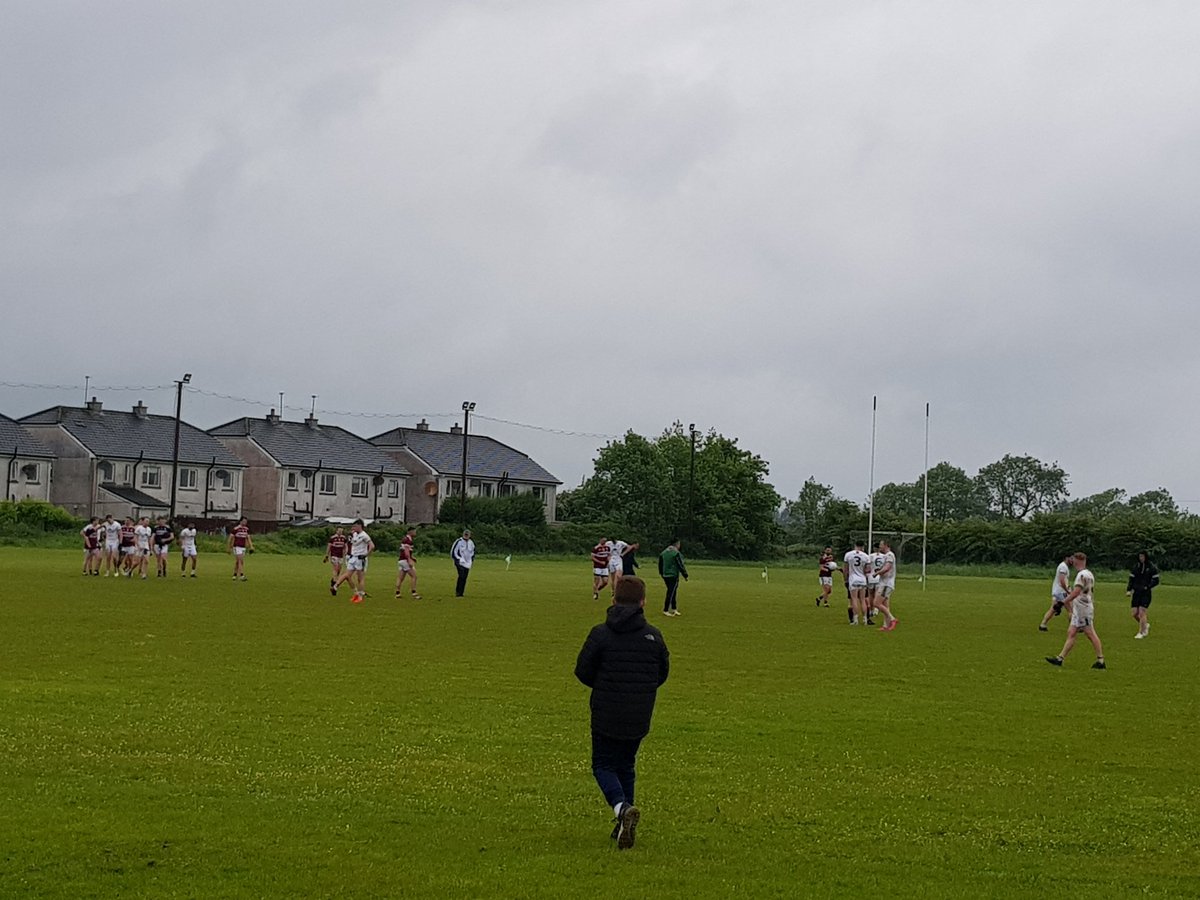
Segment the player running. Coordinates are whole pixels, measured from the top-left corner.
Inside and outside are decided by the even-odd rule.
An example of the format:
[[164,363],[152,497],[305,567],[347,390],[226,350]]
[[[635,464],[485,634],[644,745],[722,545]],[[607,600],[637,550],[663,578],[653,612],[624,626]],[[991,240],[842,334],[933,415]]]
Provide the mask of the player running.
[[850,597],[850,608],[848,612],[851,625],[867,624],[867,572],[870,565],[870,557],[864,550],[864,542],[859,540],[855,542],[854,549],[846,553],[843,560],[846,567],[847,581]]
[[181,564],[181,577],[186,577],[189,560],[191,565],[191,577],[196,578],[197,550],[197,530],[194,523],[188,523],[180,532]]
[[401,540],[398,550],[399,556],[397,566],[397,578],[395,592],[397,598],[402,597],[402,586],[406,577],[411,577],[410,589],[412,598],[416,600],[421,599],[421,595],[417,592],[417,575],[415,568],[413,538],[415,534],[415,528],[409,527]]
[[1061,667],[1074,646],[1077,633],[1082,632],[1087,636],[1097,654],[1093,669],[1106,669],[1101,642],[1094,628],[1094,576],[1087,567],[1087,558],[1083,552],[1076,552],[1072,559],[1072,563],[1077,572],[1073,586],[1065,601],[1071,612],[1070,624],[1062,651],[1055,657],[1046,657],[1046,661],[1052,665]]
[[243,516],[229,534],[227,542],[227,550],[234,555],[234,563],[233,580],[247,581],[244,571],[244,558],[247,553],[253,553],[253,544],[247,518]]
[[343,572],[330,588],[330,593],[336,597],[338,588],[344,581],[350,581],[355,590],[351,600],[352,603],[361,603],[366,596],[365,585],[365,574],[369,555],[376,547],[364,528],[363,520],[359,519],[353,523],[349,537],[350,554]]
[[330,588],[334,587],[344,568],[349,539],[346,535],[342,526],[338,526],[328,540],[323,562],[328,562],[331,566]]
[[602,538],[600,542],[591,550],[591,557],[594,577],[593,586],[593,600],[598,600],[600,591],[608,584],[609,574],[609,564],[611,556],[611,548],[610,543],[606,538]]
[[[1051,597],[1051,604],[1038,627],[1039,632],[1047,632],[1050,618],[1060,615],[1066,603],[1066,598],[1070,590],[1069,578],[1070,574],[1069,565],[1073,557],[1069,554],[1058,564],[1052,584]],[[1071,610],[1068,608],[1068,616]]]

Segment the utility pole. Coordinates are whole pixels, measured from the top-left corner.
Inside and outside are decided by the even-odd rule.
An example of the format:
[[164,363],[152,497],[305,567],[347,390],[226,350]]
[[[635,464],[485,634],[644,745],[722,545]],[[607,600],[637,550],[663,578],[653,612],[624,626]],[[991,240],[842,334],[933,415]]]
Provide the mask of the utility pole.
[[467,482],[469,426],[470,413],[475,409],[477,403],[464,401],[461,408],[464,413],[463,430],[463,440],[460,505],[463,530],[468,527],[466,507],[467,507]]
[[179,478],[178,466],[179,462],[182,391],[184,385],[190,383],[192,375],[188,373],[175,382],[177,391],[175,414],[170,499],[169,520],[171,527],[175,527],[177,493]]
[[695,470],[696,428],[692,422],[689,426],[690,438],[690,457],[688,499],[688,535],[689,541],[694,541],[694,480]]

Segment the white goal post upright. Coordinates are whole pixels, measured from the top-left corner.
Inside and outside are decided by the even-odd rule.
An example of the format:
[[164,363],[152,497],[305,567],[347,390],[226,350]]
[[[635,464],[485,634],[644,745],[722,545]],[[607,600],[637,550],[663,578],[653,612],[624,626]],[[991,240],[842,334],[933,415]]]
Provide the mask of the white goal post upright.
[[929,507],[928,502],[929,442],[930,405],[927,401],[925,411],[925,438],[924,461],[924,479],[922,546],[921,579],[923,592],[926,588],[927,578],[926,568],[927,558],[927,534]]
[[871,450],[869,484],[869,502],[867,546],[869,551],[873,544],[873,518],[874,496],[874,476],[876,441],[877,395],[873,395],[871,442]]

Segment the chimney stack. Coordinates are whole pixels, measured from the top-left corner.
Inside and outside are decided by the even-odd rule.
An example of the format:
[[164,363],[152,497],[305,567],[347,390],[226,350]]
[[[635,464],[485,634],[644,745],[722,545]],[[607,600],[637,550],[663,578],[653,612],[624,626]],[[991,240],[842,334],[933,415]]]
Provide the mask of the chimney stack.
[[463,429],[461,425],[456,423],[450,427],[450,434],[455,435],[463,435]]
[[429,431],[429,424],[426,419],[423,418],[415,427],[415,430],[420,431]]
[[147,417],[148,409],[140,399],[137,404],[131,409],[137,418],[144,419]]
[[279,425],[281,421],[281,417],[276,412],[275,408],[271,408],[270,412],[266,415],[266,421],[272,425]]
[[102,404],[94,395],[86,405],[86,408],[89,412],[98,413],[102,411]]
[[307,427],[315,430],[318,426],[318,420],[315,416],[310,414],[310,416],[305,418],[304,422]]

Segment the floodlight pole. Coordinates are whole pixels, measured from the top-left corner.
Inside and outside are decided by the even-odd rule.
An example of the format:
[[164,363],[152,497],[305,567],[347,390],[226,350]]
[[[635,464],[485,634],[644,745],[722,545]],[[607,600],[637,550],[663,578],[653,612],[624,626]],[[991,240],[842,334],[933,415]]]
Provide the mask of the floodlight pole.
[[694,478],[695,472],[696,430],[695,424],[691,422],[689,426],[690,438],[690,459],[688,493],[688,535],[689,541],[694,541]]
[[469,421],[470,413],[477,407],[475,402],[463,401],[462,410],[464,414],[463,423],[463,443],[461,477],[460,503],[462,526],[464,530],[468,527],[467,516],[467,478],[469,439]]
[[182,392],[183,386],[191,381],[191,373],[187,373],[180,379],[175,382],[177,391],[175,414],[170,498],[169,521],[173,529],[175,524],[177,493],[179,478],[178,468],[180,441]]

